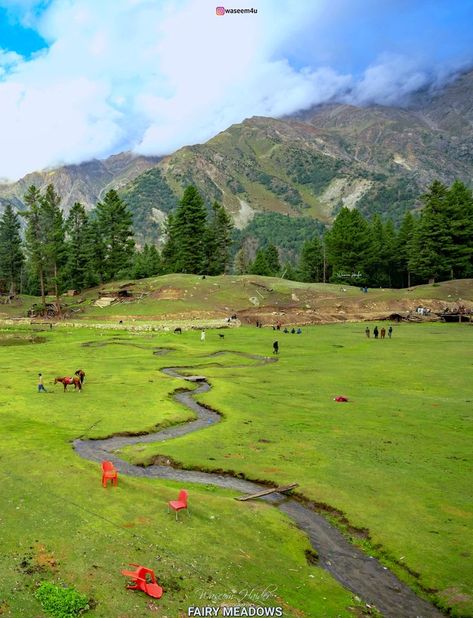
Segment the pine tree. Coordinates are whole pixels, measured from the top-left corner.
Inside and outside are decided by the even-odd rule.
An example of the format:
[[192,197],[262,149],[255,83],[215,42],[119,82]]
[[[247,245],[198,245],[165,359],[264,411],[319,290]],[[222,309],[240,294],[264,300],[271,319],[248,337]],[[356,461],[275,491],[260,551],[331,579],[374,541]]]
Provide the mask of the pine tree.
[[337,216],[331,230],[326,234],[325,239],[328,259],[333,271],[331,280],[337,282],[351,283],[353,276],[360,272],[362,276],[356,279],[357,282],[362,283],[367,281],[368,273],[371,257],[371,236],[368,223],[357,209],[350,210],[344,206]]
[[233,228],[233,224],[230,217],[222,206],[215,201],[212,207],[211,219],[207,227],[206,238],[207,267],[206,272],[211,275],[218,275],[226,272],[230,258],[231,234]]
[[163,272],[168,273],[177,272],[177,246],[175,222],[174,216],[170,213],[167,218],[165,225],[165,235],[166,239],[161,254],[162,266]]
[[187,186],[182,199],[174,215],[172,232],[174,237],[175,247],[175,272],[202,274],[205,270],[207,253],[205,245],[206,235],[206,221],[207,215],[203,200],[194,186]]
[[316,235],[314,238],[305,242],[302,248],[299,266],[299,269],[301,280],[307,282],[317,282],[322,281],[323,275],[323,251],[321,241]]
[[270,276],[271,272],[266,258],[266,254],[264,250],[260,249],[257,252],[254,260],[249,269],[249,272],[252,274],[266,276]]
[[26,248],[29,259],[29,271],[38,278],[42,303],[45,306],[45,265],[46,261],[45,252],[45,233],[41,211],[41,196],[39,190],[32,184],[25,194],[24,201],[28,208],[24,215],[27,221],[27,226],[25,234]]
[[98,226],[105,250],[104,265],[105,280],[112,280],[120,274],[124,275],[131,264],[134,252],[134,245],[132,221],[132,216],[126,204],[113,188],[106,193],[103,201],[98,203],[96,210]]
[[400,287],[410,287],[411,283],[411,273],[409,267],[409,257],[412,252],[412,246],[416,222],[411,212],[407,211],[402,221],[396,240],[395,250],[396,258],[397,277],[396,282]]
[[448,222],[450,241],[444,249],[450,268],[450,277],[467,277],[473,275],[473,199],[471,189],[467,188],[462,182],[457,180],[452,185],[448,190],[445,205],[445,215]]
[[90,274],[94,269],[91,263],[91,253],[89,245],[90,239],[89,219],[85,210],[82,204],[76,202],[71,209],[67,221],[67,233],[68,235],[66,272],[65,277],[69,288],[81,290],[91,285],[91,278]]
[[234,263],[234,272],[238,275],[246,274],[249,269],[249,258],[246,249],[242,246],[238,251],[235,256]]
[[370,231],[371,238],[370,247],[370,252],[368,264],[369,280],[370,285],[378,287],[384,287],[389,285],[389,254],[386,242],[385,231],[380,215],[376,213],[371,220]]
[[448,274],[452,268],[448,256],[452,251],[451,244],[452,240],[449,230],[449,223],[446,217],[446,210],[447,188],[439,181],[434,180],[427,193],[420,197],[424,204],[419,223],[416,228],[410,248],[409,269],[422,278],[433,282],[437,279]]
[[43,245],[45,261],[45,272],[48,283],[53,287],[56,298],[57,310],[60,316],[61,314],[59,297],[63,284],[62,276],[63,274],[62,270],[67,258],[67,254],[65,240],[65,225],[62,211],[60,208],[60,197],[55,190],[53,186],[49,184],[44,195],[40,199],[40,214],[41,224],[43,231],[44,245]]
[[17,215],[10,204],[7,204],[0,223],[0,277],[5,280],[7,290],[10,296],[15,295],[20,281],[24,258],[20,234],[20,224]]
[[281,268],[279,258],[279,254],[277,249],[275,245],[269,244],[267,248],[264,251],[265,256],[267,265],[269,270],[269,274],[272,276],[277,276],[280,272]]

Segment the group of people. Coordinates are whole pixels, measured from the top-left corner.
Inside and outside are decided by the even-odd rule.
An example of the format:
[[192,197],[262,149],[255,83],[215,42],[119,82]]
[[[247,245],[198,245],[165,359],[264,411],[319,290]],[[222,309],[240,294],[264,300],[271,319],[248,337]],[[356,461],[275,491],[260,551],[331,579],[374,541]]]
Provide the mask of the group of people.
[[[377,325],[373,330],[373,335],[375,339],[377,339],[379,335],[381,339],[384,339],[386,334],[386,330],[383,326],[379,332]],[[388,337],[391,338],[393,330],[392,326],[389,326],[389,327],[387,331]],[[368,326],[367,326],[365,330],[366,337],[370,339],[370,330]]]

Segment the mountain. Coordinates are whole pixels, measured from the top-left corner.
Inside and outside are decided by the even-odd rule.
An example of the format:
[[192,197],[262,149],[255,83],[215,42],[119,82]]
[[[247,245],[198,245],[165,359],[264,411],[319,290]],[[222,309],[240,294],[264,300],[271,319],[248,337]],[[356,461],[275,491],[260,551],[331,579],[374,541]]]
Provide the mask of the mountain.
[[160,158],[137,156],[128,152],[114,155],[104,160],[94,160],[75,165],[69,165],[53,169],[31,173],[14,183],[6,183],[0,184],[0,206],[10,200],[19,210],[23,208],[23,197],[29,186],[33,184],[42,189],[52,182],[62,199],[62,205],[67,212],[75,202],[81,202],[89,209],[95,206],[105,191],[110,188],[119,188],[127,184],[151,167],[157,164]]
[[231,212],[238,227],[244,228],[257,212],[288,214],[297,217],[310,217],[329,223],[342,206],[357,207],[367,214],[378,212],[399,220],[405,211],[416,207],[419,194],[436,178],[448,184],[458,177],[471,186],[473,163],[473,72],[469,72],[440,90],[424,90],[413,95],[406,107],[356,106],[344,104],[323,105],[282,119],[255,117],[230,127],[204,144],[186,147],[163,159],[156,167],[137,177],[122,192],[135,212],[140,212],[141,225],[151,232],[173,206],[187,184],[195,184],[209,202],[219,200]]
[[11,198],[19,206],[26,187],[33,182],[41,186],[52,181],[63,197],[63,204],[67,207],[77,200],[91,207],[107,187],[117,187],[132,209],[137,233],[141,242],[155,242],[162,233],[162,225],[168,212],[173,209],[187,184],[195,184],[209,204],[216,199],[230,211],[238,228],[244,229],[257,213],[270,219],[277,213],[300,218],[302,226],[310,218],[328,224],[342,206],[359,207],[366,215],[378,212],[398,220],[406,210],[417,208],[419,195],[436,177],[447,184],[458,178],[472,186],[473,152],[473,71],[469,71],[440,89],[425,89],[414,94],[404,107],[369,106],[361,107],[345,104],[326,104],[283,118],[254,117],[233,125],[204,144],[185,147],[160,160],[123,154],[106,159],[29,175],[15,184],[0,186],[0,201]]

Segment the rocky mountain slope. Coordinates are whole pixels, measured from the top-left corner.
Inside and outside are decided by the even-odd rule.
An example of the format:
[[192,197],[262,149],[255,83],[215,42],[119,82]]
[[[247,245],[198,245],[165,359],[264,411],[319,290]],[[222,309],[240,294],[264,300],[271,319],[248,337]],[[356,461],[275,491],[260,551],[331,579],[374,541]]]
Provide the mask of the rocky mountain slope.
[[75,202],[81,202],[89,209],[93,207],[108,188],[119,188],[127,184],[151,167],[157,164],[160,158],[137,156],[128,152],[114,155],[104,160],[94,160],[75,165],[69,165],[53,169],[30,173],[15,183],[6,183],[0,184],[0,207],[8,201],[12,202],[18,209],[23,208],[23,197],[29,186],[33,184],[41,189],[52,183],[62,198],[62,204],[67,212]]
[[189,183],[195,184],[209,203],[217,199],[231,212],[237,227],[244,228],[257,212],[276,212],[298,217],[311,217],[328,224],[342,206],[357,207],[367,214],[379,212],[399,219],[406,210],[415,208],[418,194],[436,177],[449,184],[457,177],[471,185],[473,181],[473,70],[437,91],[426,89],[415,94],[405,107],[366,106],[360,107],[344,104],[325,105],[282,119],[254,117],[232,126],[204,144],[185,147],[160,160],[123,154],[101,160],[29,175],[14,184],[0,186],[0,204],[9,198],[19,207],[26,188],[31,182],[41,186],[52,181],[63,197],[63,204],[68,208],[76,200],[92,207],[106,188],[118,187],[134,212],[136,230],[142,241],[154,241],[160,236],[163,221]]

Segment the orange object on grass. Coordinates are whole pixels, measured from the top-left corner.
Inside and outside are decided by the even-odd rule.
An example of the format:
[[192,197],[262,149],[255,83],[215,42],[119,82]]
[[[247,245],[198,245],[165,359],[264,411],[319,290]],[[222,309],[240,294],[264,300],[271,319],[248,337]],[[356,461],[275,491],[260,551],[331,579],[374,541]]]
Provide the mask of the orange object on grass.
[[127,585],[127,589],[140,590],[149,596],[160,599],[163,593],[163,589],[158,584],[153,570],[137,564],[131,563],[129,565],[137,567],[135,571],[130,571],[122,570],[122,574],[130,579],[133,582]]
[[176,519],[178,519],[177,514],[179,510],[186,510],[189,516],[190,515],[187,502],[188,494],[186,490],[180,490],[177,501],[170,501],[168,504],[168,510],[172,509],[175,511]]
[[102,467],[102,483],[103,487],[107,487],[109,479],[113,485],[117,486],[118,478],[118,473],[111,461],[103,461],[101,465]]

